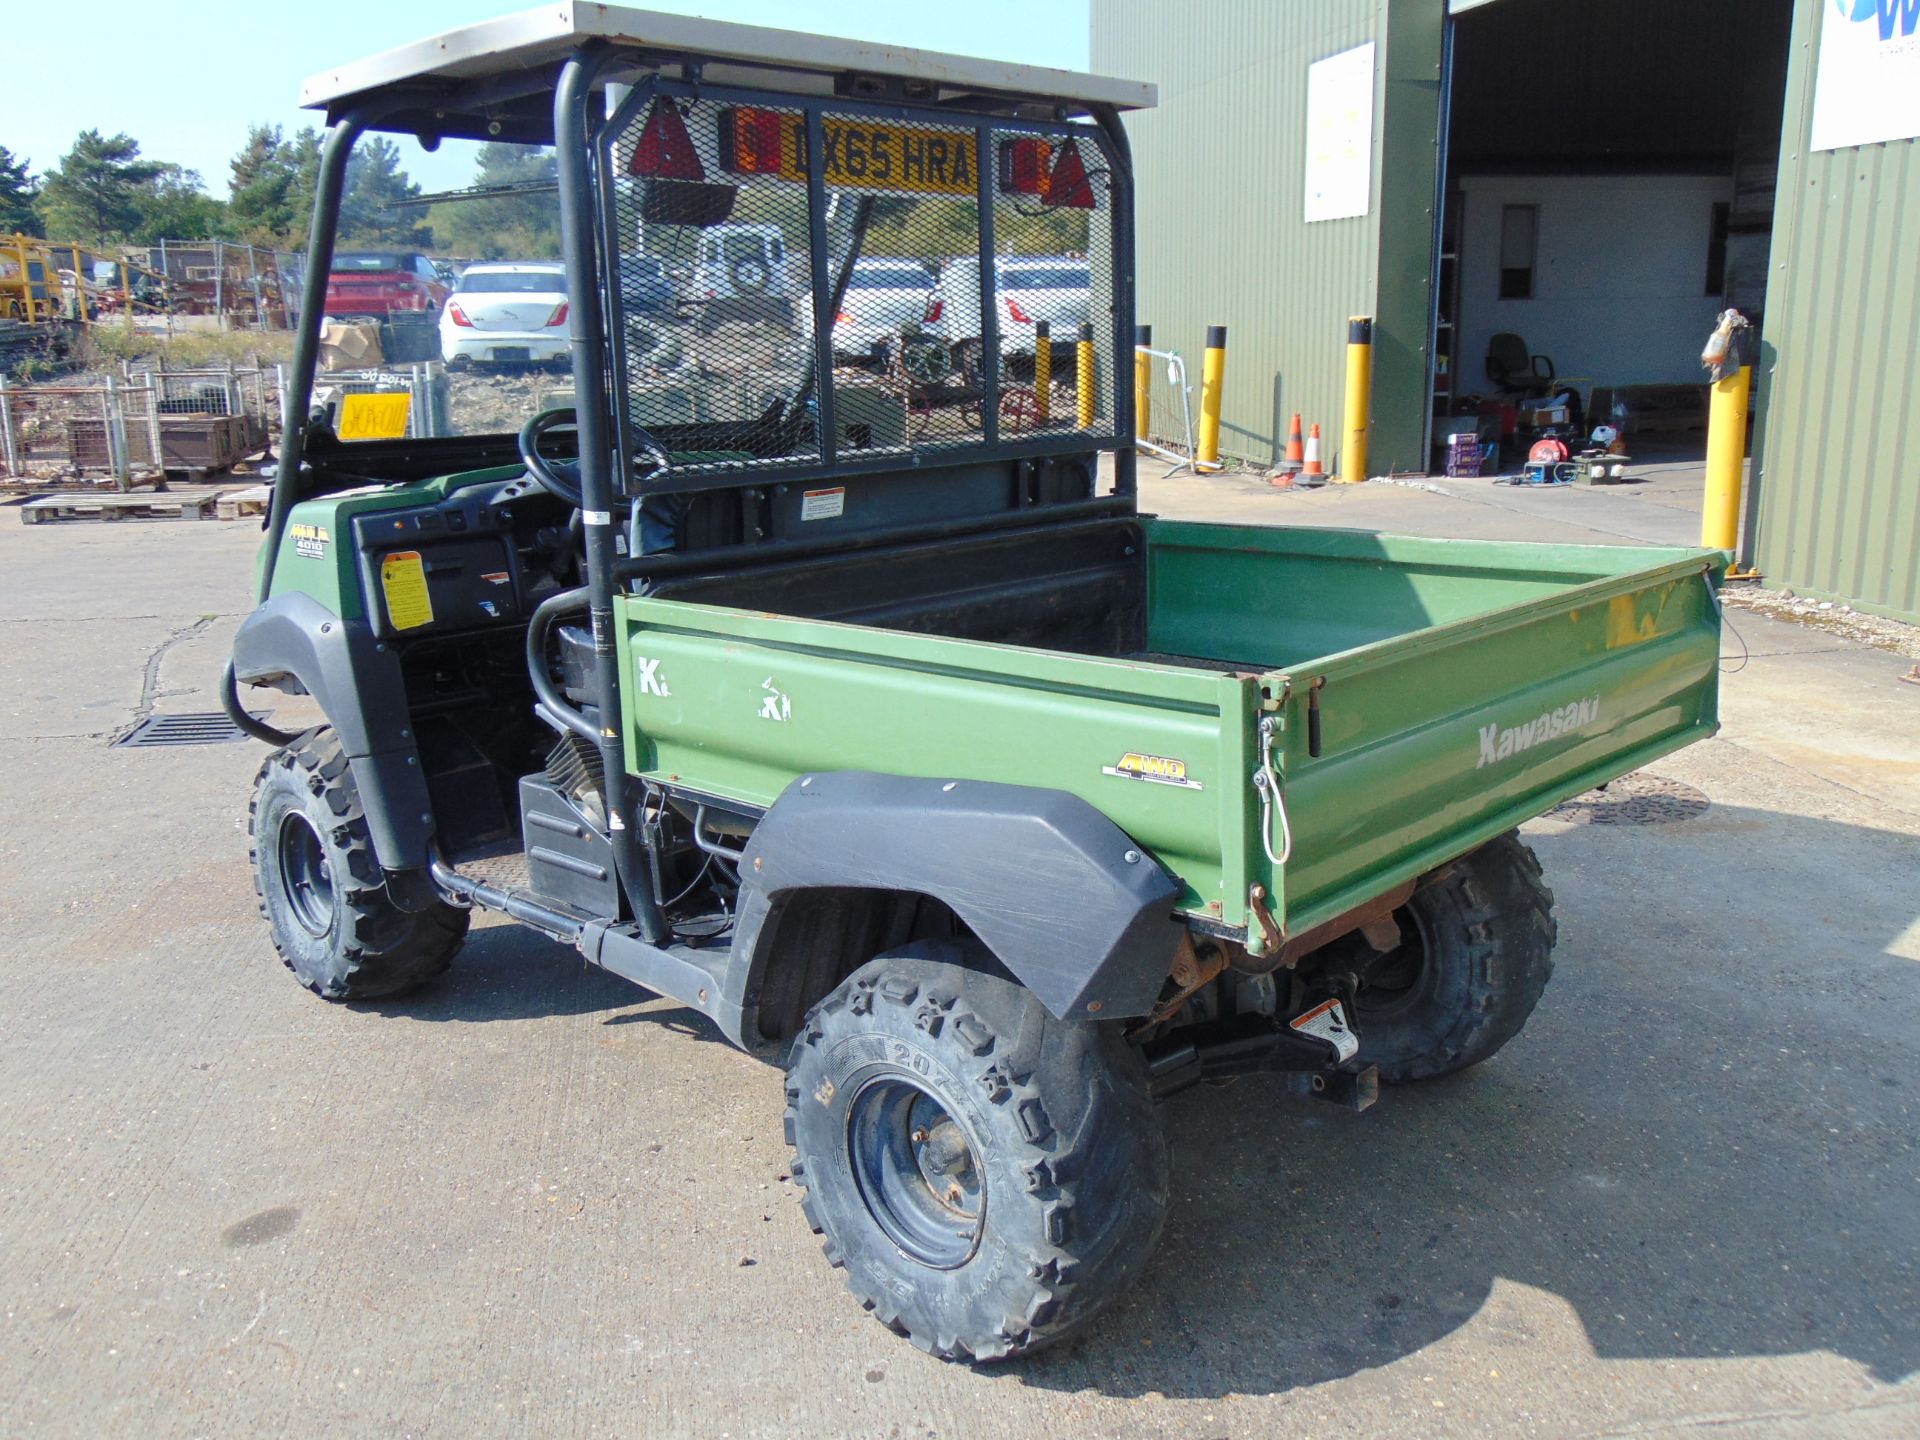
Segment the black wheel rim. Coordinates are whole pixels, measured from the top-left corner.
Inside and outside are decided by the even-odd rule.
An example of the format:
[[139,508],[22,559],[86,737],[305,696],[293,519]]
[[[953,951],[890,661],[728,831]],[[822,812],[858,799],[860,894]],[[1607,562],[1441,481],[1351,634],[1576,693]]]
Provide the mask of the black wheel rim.
[[335,911],[334,887],[324,844],[311,821],[300,812],[290,812],[282,820],[277,848],[279,875],[282,889],[294,918],[304,931],[316,937],[323,936],[332,928]]
[[934,1269],[953,1269],[966,1262],[978,1246],[984,1217],[985,1185],[974,1140],[936,1097],[918,1083],[899,1075],[874,1078],[860,1089],[849,1108],[849,1155],[856,1182],[871,1217],[902,1254]]
[[1401,928],[1402,942],[1392,951],[1377,955],[1360,967],[1360,984],[1354,998],[1355,1018],[1363,1030],[1365,1022],[1393,1019],[1422,1001],[1430,988],[1433,972],[1430,961],[1431,945],[1425,921],[1414,907],[1403,907],[1393,913]]

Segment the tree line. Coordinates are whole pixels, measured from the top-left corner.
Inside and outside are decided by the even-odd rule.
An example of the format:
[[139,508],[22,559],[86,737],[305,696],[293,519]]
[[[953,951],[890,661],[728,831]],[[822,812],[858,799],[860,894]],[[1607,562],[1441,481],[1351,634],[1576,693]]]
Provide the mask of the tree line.
[[[199,171],[145,157],[137,140],[126,134],[84,130],[57,163],[37,176],[5,146],[0,144],[0,234],[20,233],[91,245],[150,244],[163,240],[227,240],[295,250],[305,247],[320,162],[321,135],[311,126],[289,135],[277,124],[251,125],[244,143],[230,161],[225,198],[210,194]],[[399,146],[383,136],[363,138],[350,157],[342,199],[340,244],[403,247],[459,255],[551,256],[558,252],[557,207],[552,193],[510,194],[488,199],[420,205],[423,188],[406,173]],[[488,142],[479,148],[473,184],[481,187],[553,180],[553,153],[542,148]]]

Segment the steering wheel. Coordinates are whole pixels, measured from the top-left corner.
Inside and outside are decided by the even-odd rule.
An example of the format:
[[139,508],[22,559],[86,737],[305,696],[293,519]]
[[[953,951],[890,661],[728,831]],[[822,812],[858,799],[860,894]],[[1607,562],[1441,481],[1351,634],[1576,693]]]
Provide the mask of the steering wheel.
[[[528,471],[545,490],[576,509],[584,508],[577,463],[550,461],[539,452],[539,443],[549,431],[576,423],[577,413],[575,407],[561,407],[537,413],[520,431],[518,437],[519,454]],[[670,453],[656,437],[642,427],[634,426],[631,431],[636,447],[653,465],[652,473],[669,468],[672,462]]]

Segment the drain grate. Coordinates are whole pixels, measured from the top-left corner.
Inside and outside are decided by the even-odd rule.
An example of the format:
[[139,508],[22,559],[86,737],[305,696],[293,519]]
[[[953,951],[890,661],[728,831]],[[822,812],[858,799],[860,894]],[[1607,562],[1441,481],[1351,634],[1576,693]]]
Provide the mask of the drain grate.
[[1546,817],[1564,822],[1615,825],[1657,825],[1689,820],[1704,814],[1712,804],[1705,793],[1692,785],[1638,771],[1616,780],[1604,789],[1587,792],[1555,807]]
[[181,746],[226,743],[244,740],[245,736],[223,712],[208,713],[154,714],[142,721],[132,730],[114,742],[114,746],[137,747]]

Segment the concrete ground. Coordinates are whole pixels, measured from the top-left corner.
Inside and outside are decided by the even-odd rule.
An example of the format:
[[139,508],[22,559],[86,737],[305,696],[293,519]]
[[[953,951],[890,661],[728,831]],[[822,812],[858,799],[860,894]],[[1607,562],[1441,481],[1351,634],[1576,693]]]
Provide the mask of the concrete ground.
[[[247,595],[252,524],[143,522],[25,527],[0,517],[0,1284],[0,1434],[27,1436],[379,1435],[1016,1436],[1908,1436],[1920,1431],[1920,1154],[1920,687],[1898,683],[1905,660],[1745,615],[1724,677],[1724,733],[1653,767],[1667,794],[1711,803],[1693,818],[1623,825],[1617,805],[1587,805],[1527,827],[1559,902],[1558,973],[1528,1031],[1474,1072],[1396,1092],[1360,1117],[1296,1100],[1266,1078],[1185,1093],[1167,1106],[1178,1157],[1174,1220],[1147,1279],[1080,1342],[981,1372],[931,1361],[862,1315],[822,1259],[790,1192],[776,1072],[719,1044],[707,1026],[519,928],[483,925],[444,980],[406,1001],[336,1008],[305,994],[278,966],[253,907],[243,826],[259,746],[109,749],[108,739],[145,712],[212,710],[211,687]],[[1656,496],[1433,494],[1394,486],[1300,496],[1180,479],[1146,487],[1164,513],[1544,538],[1689,539]]]

